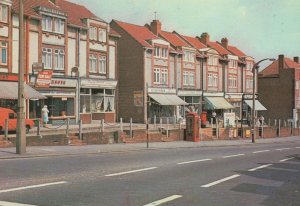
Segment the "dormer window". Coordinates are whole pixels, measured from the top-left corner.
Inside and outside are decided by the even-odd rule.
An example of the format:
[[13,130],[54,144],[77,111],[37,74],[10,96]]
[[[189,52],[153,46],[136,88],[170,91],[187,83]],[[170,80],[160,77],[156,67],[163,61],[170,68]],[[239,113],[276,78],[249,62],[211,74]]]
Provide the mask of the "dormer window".
[[106,42],[106,30],[101,28],[99,28],[99,41],[102,42]]
[[194,62],[195,60],[195,53],[191,51],[184,51],[183,53],[183,57],[184,61],[189,62]]
[[42,30],[47,31],[51,31],[52,33],[52,17],[48,16],[43,16],[42,19]]
[[230,59],[229,63],[229,67],[232,68],[237,68],[237,60]]
[[211,66],[217,66],[218,64],[218,57],[216,56],[209,56],[208,59],[208,65]]
[[252,70],[253,64],[251,62],[247,62],[247,67],[246,65],[247,70],[251,71]]
[[154,57],[162,58],[166,58],[164,59],[168,58],[168,49],[167,47],[163,47],[155,46],[154,51]]
[[94,27],[96,26],[91,26],[89,30],[89,39],[92,40],[102,42],[106,42],[106,36],[107,34],[106,29],[102,28]]
[[64,33],[64,29],[65,21],[62,19],[56,18],[55,21],[55,25],[54,32],[63,34]]
[[0,22],[2,22],[7,23],[8,21],[8,6],[6,5],[0,5]]
[[[64,34],[65,20],[60,18],[54,17],[43,15],[42,18],[42,30],[45,31],[57,33]],[[54,25],[53,23],[54,21]]]

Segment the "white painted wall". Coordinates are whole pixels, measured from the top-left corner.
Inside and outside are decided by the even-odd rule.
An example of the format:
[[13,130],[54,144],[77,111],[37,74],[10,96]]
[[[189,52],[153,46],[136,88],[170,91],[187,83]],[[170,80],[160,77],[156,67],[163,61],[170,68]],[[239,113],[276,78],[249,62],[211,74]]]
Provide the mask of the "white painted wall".
[[29,72],[32,73],[32,65],[34,62],[38,62],[38,55],[39,49],[38,51],[39,46],[38,37],[39,34],[36,32],[30,32],[29,37],[30,38],[29,41],[30,42],[29,47]]
[[91,43],[90,41],[90,47],[89,48],[93,50],[100,51],[107,51],[107,47],[105,43],[105,45],[103,45],[100,43]]
[[116,67],[115,51],[117,49],[113,46],[109,46],[109,78],[111,79],[115,79]]
[[59,38],[58,36],[54,35],[50,35],[47,37],[44,33],[42,36],[42,43],[54,45],[57,45],[64,46],[65,42],[63,37]]
[[19,29],[15,28],[13,28],[12,46],[12,73],[18,73],[18,68],[19,66],[18,67],[19,63],[18,65],[19,59]]
[[87,42],[82,40],[80,42],[80,64],[79,66],[80,76],[86,76],[87,62],[86,63],[87,53]]
[[0,36],[7,37],[8,37],[8,27],[6,26],[2,26],[4,27],[0,27]]
[[68,54],[68,75],[71,75],[71,69],[76,66],[76,39],[68,38],[68,52],[67,50]]

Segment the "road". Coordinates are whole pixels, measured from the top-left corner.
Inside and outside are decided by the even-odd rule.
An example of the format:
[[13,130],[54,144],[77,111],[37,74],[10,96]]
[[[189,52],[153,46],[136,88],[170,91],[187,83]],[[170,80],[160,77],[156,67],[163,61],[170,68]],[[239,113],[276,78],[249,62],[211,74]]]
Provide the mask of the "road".
[[158,205],[189,206],[237,206],[241,205],[248,206],[265,205],[263,206],[286,205],[300,206],[300,141],[275,144],[259,144],[240,146],[164,149],[115,153],[77,155],[71,156],[41,157],[21,159],[6,159],[0,160],[0,206],[27,206],[31,205],[44,206],[100,206],[153,206]]

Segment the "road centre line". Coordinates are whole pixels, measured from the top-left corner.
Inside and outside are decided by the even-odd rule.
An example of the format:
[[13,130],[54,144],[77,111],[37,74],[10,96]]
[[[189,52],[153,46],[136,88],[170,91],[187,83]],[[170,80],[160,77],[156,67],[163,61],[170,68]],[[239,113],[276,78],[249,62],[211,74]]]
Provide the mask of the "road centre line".
[[258,153],[269,152],[271,150],[262,150],[260,151],[259,151],[251,152],[255,154]]
[[195,160],[183,162],[177,163],[179,165],[191,163],[201,162],[213,160],[211,159],[202,159],[198,160]]
[[157,167],[149,167],[151,168],[146,168],[142,169],[134,170],[124,172],[116,173],[105,175],[106,177],[117,176],[127,174],[140,172],[150,170],[157,169]]
[[0,201],[0,206],[38,206],[36,205],[22,204],[14,202],[12,202]]
[[155,206],[160,205],[164,203],[169,202],[171,201],[182,197],[182,195],[173,195],[168,197],[167,197],[163,199],[157,201],[144,205],[145,206]]
[[3,190],[0,190],[0,193],[4,193],[9,192],[22,190],[36,188],[50,186],[55,185],[68,183],[65,181],[61,181],[59,182],[55,182],[42,184],[34,185],[27,186],[15,188]]
[[294,148],[300,149],[300,147],[296,147]]
[[278,162],[284,162],[289,160],[294,159],[294,157],[290,157],[292,158],[283,159]]
[[292,148],[281,148],[279,149],[274,149],[278,151],[286,150],[290,150]]
[[244,156],[246,154],[234,154],[236,155],[223,156],[221,157],[223,158],[227,158],[240,156]]
[[235,175],[234,175],[221,179],[205,185],[200,186],[206,188],[207,188],[221,183],[235,178],[241,176],[237,174]]
[[265,168],[270,166],[273,164],[266,164],[268,165],[264,165],[254,168],[247,170],[249,171],[255,171],[259,169]]

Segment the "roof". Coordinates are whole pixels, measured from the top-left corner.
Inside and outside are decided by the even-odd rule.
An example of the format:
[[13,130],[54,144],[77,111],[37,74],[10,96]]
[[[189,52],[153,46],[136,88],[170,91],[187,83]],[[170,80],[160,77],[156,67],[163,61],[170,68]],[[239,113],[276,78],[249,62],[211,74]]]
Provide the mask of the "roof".
[[171,44],[176,47],[180,47],[185,46],[183,47],[188,47],[190,46],[181,39],[174,33],[171,32],[161,31],[159,34]]
[[148,40],[157,39],[158,37],[150,31],[147,27],[143,26],[136,25],[119,21],[113,20],[113,21],[130,35],[143,46],[152,48],[152,46],[146,41]]
[[239,57],[243,57],[247,56],[247,55],[237,48],[238,47],[232,46],[228,46],[227,48],[230,52]]
[[216,42],[208,42],[208,46],[213,48],[218,51],[221,55],[227,55],[231,53],[218,43]]
[[199,39],[195,37],[185,36],[186,35],[182,35],[180,36],[184,39],[194,47],[198,49],[208,48],[206,46],[205,44],[204,46],[203,42],[202,44]]
[[[99,21],[104,21],[95,15],[85,7],[81,5],[73,3],[69,1],[65,0],[56,0],[56,4],[55,4],[49,0],[26,0],[26,3],[24,3],[24,14],[28,16],[41,17],[38,13],[35,9],[35,8],[40,7],[44,7],[50,9],[56,10],[61,12],[67,14],[67,19],[69,24],[78,26],[82,27],[86,27],[86,26],[82,21],[82,19],[87,18],[91,18],[95,19]],[[13,0],[13,4],[12,6],[13,10],[15,13],[19,13],[19,0]]]
[[113,29],[111,27],[109,33],[110,36],[121,37],[121,35]]
[[[279,69],[278,60],[277,60],[273,62],[268,66],[260,72],[258,73],[264,77],[265,76],[277,75],[279,73]],[[300,69],[300,64],[297,63],[292,60],[292,59],[285,57],[284,60],[284,69]]]

